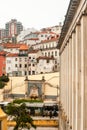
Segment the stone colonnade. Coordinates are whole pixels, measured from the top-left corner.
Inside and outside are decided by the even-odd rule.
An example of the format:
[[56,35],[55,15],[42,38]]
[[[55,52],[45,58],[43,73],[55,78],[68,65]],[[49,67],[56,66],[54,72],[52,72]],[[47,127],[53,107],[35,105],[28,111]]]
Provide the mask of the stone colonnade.
[[70,35],[68,39],[62,47],[61,45],[60,52],[60,60],[61,64],[60,73],[60,88],[61,86],[60,94],[60,98],[61,102],[60,106],[60,123],[59,130],[87,130],[87,14],[85,11],[81,16],[73,30]]

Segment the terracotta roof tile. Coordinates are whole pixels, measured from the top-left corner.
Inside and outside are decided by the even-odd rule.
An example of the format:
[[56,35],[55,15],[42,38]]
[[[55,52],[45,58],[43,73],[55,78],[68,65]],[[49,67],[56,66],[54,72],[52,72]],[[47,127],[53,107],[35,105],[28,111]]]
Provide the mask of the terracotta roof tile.
[[7,57],[18,57],[18,53],[9,53],[8,55],[7,53]]
[[24,44],[25,45],[21,45],[19,49],[20,50],[28,50],[28,46]]

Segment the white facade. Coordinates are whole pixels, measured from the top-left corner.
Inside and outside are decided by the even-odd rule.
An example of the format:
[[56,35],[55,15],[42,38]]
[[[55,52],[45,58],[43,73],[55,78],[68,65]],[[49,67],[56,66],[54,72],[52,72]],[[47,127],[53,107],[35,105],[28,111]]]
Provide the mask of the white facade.
[[19,68],[18,69],[19,75],[25,76],[28,75],[28,56],[19,56]]
[[42,56],[42,52],[38,50],[34,50],[32,51],[28,54],[28,61],[29,65],[28,72],[29,70],[29,75],[36,74],[37,66],[37,59],[36,61],[37,57]]
[[41,31],[44,31],[53,32],[59,35],[60,35],[62,27],[62,25],[60,21],[59,25],[54,26],[45,28],[42,28]]
[[51,48],[49,49],[56,47],[57,45],[58,38],[51,38],[53,39],[45,40],[37,44],[33,45],[33,48],[36,49],[43,49],[41,50],[45,49],[47,49]]
[[23,76],[27,75],[28,71],[28,57],[26,56],[18,56],[18,54],[14,54],[10,53],[6,56],[6,73],[10,75],[11,76]]
[[56,33],[45,31],[43,31],[39,33],[38,37],[40,41],[40,42],[46,40],[48,40],[48,38],[54,36],[52,37],[56,37],[58,35]]
[[19,48],[3,48],[4,51],[11,53],[19,53]]
[[36,32],[37,30],[33,28],[29,28],[27,29],[26,29],[22,31],[21,32],[17,37],[17,42],[23,42],[24,41],[24,37],[32,32]]
[[26,39],[25,38],[24,43],[30,46],[35,45],[35,44],[40,42],[41,41],[37,38],[29,38],[31,39]]
[[60,34],[61,32],[62,27],[61,22],[59,25],[51,27],[51,31],[57,34]]
[[44,73],[53,72],[54,62],[54,58],[42,57],[38,57],[37,60],[37,65],[36,72],[37,74]]
[[14,72],[16,75],[18,71],[19,61],[18,54],[8,54],[6,57],[6,73],[12,76],[13,74],[14,76]]
[[57,47],[58,38],[54,38],[47,40],[43,41],[40,43],[36,44],[32,46],[34,49],[41,49],[43,55],[46,56],[51,57],[52,55],[55,59],[54,64],[55,68],[54,66],[54,71],[59,71],[59,65],[60,67],[59,62],[60,64],[59,57],[59,49],[55,48]]

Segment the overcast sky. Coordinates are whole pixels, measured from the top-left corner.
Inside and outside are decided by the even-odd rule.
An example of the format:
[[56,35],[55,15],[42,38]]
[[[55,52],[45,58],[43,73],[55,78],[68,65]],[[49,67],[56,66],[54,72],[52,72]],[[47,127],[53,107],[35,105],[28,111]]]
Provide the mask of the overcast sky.
[[33,28],[40,29],[46,27],[54,26],[59,24],[59,22],[64,22],[65,17],[68,7],[70,0],[0,0],[0,28],[5,28],[5,23],[11,20],[12,19],[16,19],[21,22],[22,22],[23,26],[26,28],[30,28],[35,27]]

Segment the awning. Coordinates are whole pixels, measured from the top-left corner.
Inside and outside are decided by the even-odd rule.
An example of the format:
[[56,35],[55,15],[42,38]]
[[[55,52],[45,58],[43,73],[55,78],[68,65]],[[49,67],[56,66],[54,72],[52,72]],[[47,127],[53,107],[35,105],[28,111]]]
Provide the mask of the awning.
[[43,107],[44,104],[42,103],[25,103],[27,107]]

